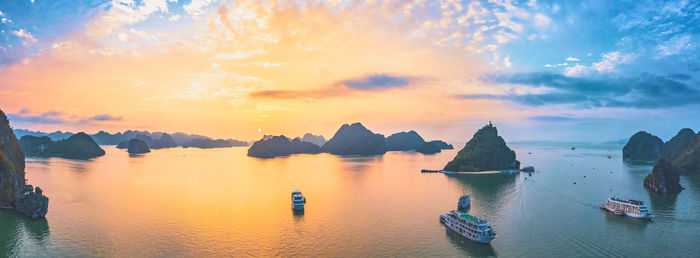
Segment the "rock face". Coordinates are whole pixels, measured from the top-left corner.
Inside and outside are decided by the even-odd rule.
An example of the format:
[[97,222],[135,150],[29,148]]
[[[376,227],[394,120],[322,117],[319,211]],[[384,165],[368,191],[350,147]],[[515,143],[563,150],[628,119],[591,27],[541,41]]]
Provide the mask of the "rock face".
[[169,134],[165,133],[163,133],[159,139],[155,140],[151,148],[155,149],[168,148],[173,148],[177,147],[177,145]]
[[318,146],[322,146],[325,144],[326,140],[323,136],[319,135],[314,135],[310,133],[306,133],[302,138],[301,136],[301,141],[308,142],[314,144]]
[[321,152],[321,148],[315,144],[303,141],[299,138],[296,138],[290,141],[288,137],[283,136],[275,136],[257,141],[248,149],[248,156],[263,158],[273,158],[277,156],[285,156],[293,154],[302,153],[315,154]]
[[18,196],[18,193],[24,189],[25,181],[25,159],[18,142],[9,124],[9,121],[4,112],[0,109],[0,208],[4,207],[7,208],[13,206]]
[[496,128],[490,123],[477,131],[472,138],[463,149],[459,151],[455,158],[446,165],[444,170],[451,171],[479,171],[496,170],[519,169],[521,163],[516,160],[515,152],[509,148],[503,138],[499,136]]
[[430,143],[435,144],[438,148],[443,149],[454,149],[453,145],[449,144],[446,143],[446,142],[438,140],[430,141]]
[[628,160],[656,160],[662,156],[662,152],[664,143],[659,137],[652,135],[644,131],[640,131],[633,135],[626,144],[623,149],[623,159]]
[[31,185],[25,185],[25,159],[15,135],[10,127],[9,122],[4,112],[0,109],[0,208],[13,208],[27,216],[34,218],[44,217],[47,213],[48,209],[48,197],[44,196],[42,190],[38,187],[34,190]]
[[423,145],[415,149],[415,151],[420,153],[427,154],[433,154],[441,152],[441,148],[439,146],[432,142],[425,142]]
[[350,125],[346,124],[342,125],[332,138],[325,143],[322,147],[323,152],[340,155],[377,155],[384,154],[386,150],[384,136],[380,134],[375,134],[359,123],[355,123]]
[[128,153],[133,154],[149,153],[151,151],[150,150],[147,144],[143,141],[139,139],[133,138],[135,139],[130,140],[128,146]]
[[386,138],[385,142],[387,151],[408,151],[413,150],[422,146],[426,142],[419,134],[414,131],[410,131],[408,132],[402,132],[393,134]]
[[652,173],[646,176],[644,180],[644,186],[652,191],[659,193],[675,193],[679,192],[684,189],[679,183],[680,179],[678,171],[665,159],[661,157],[655,164]]
[[679,173],[683,174],[698,173],[700,172],[700,132],[694,138],[690,144],[685,148],[685,150],[678,154],[671,160],[671,164],[677,169]]
[[34,188],[30,185],[26,185],[24,191],[21,192],[18,199],[16,203],[15,210],[33,219],[36,219],[41,217],[45,217],[48,211],[49,198],[43,195],[43,191],[38,187]]
[[670,160],[678,154],[685,150],[692,141],[695,136],[695,132],[692,129],[686,128],[680,130],[677,134],[664,144],[662,152],[662,157],[668,160]]
[[52,156],[73,159],[87,159],[101,156],[105,154],[104,150],[88,135],[82,132],[75,134],[66,139],[54,142],[50,140],[50,138],[45,136],[41,137],[26,135],[20,139],[19,143],[22,150],[26,155],[47,157]]

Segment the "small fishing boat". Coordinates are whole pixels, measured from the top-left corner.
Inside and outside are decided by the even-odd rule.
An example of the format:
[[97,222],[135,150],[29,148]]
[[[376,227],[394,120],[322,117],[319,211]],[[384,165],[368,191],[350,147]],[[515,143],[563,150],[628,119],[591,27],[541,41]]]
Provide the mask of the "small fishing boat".
[[458,205],[458,209],[460,210],[464,210],[469,208],[470,206],[470,196],[465,194],[459,198]]

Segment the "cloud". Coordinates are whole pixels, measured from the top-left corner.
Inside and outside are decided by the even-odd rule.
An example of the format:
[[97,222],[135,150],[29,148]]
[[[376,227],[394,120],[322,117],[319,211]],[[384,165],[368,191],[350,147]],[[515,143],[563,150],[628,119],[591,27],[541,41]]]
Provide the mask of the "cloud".
[[504,63],[504,65],[506,68],[510,68],[511,67],[510,56],[506,56],[503,61]]
[[253,98],[266,98],[289,99],[319,99],[323,98],[345,96],[364,91],[381,91],[396,88],[401,88],[410,86],[422,80],[418,78],[406,76],[401,76],[382,74],[373,74],[371,75],[339,81],[335,83],[322,88],[306,90],[266,90],[253,92],[249,95]]
[[629,78],[625,77],[613,78],[589,78],[571,77],[560,74],[538,72],[534,73],[490,74],[483,77],[483,81],[495,84],[510,84],[524,86],[529,89],[539,89],[539,93],[478,94],[459,95],[458,98],[469,99],[483,99],[506,100],[529,106],[537,106],[570,104],[577,108],[588,108],[611,107],[646,109],[669,108],[696,104],[700,104],[700,91],[687,83],[677,80],[677,76],[661,76],[648,74],[641,76]]
[[590,66],[586,66],[578,64],[574,66],[565,69],[565,74],[569,76],[583,76],[596,74],[609,73],[615,71],[618,65],[623,64],[629,64],[637,58],[637,54],[627,53],[622,53],[618,51],[614,51],[602,55],[602,60],[598,62],[594,63]]
[[115,116],[108,114],[101,114],[86,118],[73,115],[68,115],[64,112],[58,111],[49,111],[42,113],[36,113],[27,109],[23,109],[14,115],[13,113],[7,114],[9,119],[13,122],[22,122],[36,124],[53,124],[76,125],[80,125],[92,123],[97,123],[109,121],[121,121],[122,117]]
[[100,114],[102,115],[97,115],[89,118],[88,120],[93,121],[121,121],[122,119],[122,117],[116,117],[109,114]]
[[573,57],[568,57],[567,56],[566,61],[571,62],[576,62],[581,61],[577,58]]
[[17,37],[24,38],[23,45],[23,46],[27,46],[36,43],[37,41],[32,35],[32,34],[28,32],[23,29],[19,29],[21,30],[17,30],[13,31],[13,34],[17,36]]
[[357,78],[341,81],[337,84],[343,85],[352,89],[359,90],[379,90],[383,89],[403,87],[407,86],[412,83],[414,79],[410,77],[394,76],[383,74],[375,74],[364,77]]

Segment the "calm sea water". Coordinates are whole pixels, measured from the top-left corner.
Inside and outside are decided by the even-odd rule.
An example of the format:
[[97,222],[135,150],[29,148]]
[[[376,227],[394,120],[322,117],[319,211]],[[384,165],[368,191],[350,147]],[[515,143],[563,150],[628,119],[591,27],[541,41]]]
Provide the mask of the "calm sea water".
[[[565,148],[514,146],[522,164],[536,166],[536,173],[513,175],[466,175],[420,174],[422,168],[439,169],[456,154],[456,149],[435,155],[397,152],[371,157],[345,157],[329,155],[297,155],[266,160],[246,157],[246,148],[210,149],[167,149],[133,157],[113,146],[105,146],[107,155],[88,161],[58,159],[27,159],[27,176],[30,183],[41,186],[50,197],[49,213],[46,220],[28,220],[10,211],[0,211],[0,256],[292,256],[511,256],[657,256],[697,256],[700,246],[700,176],[683,176],[680,183],[688,189],[677,195],[652,195],[642,187],[642,179],[651,169],[648,164],[627,164],[622,161],[619,149],[578,149],[574,151]],[[446,229],[439,221],[439,215],[456,208],[457,199],[464,192],[472,194],[472,213],[489,219],[500,237],[488,245],[473,243]],[[646,201],[657,218],[651,222],[611,215],[597,208],[609,194]],[[289,199],[291,190],[301,190],[308,200],[304,214],[293,214]]]

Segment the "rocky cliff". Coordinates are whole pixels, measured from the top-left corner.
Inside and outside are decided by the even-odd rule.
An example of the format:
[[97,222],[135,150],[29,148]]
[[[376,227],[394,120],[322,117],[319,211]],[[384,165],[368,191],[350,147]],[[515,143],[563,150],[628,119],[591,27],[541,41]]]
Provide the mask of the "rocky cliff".
[[0,109],[0,207],[12,207],[16,200],[18,193],[24,189],[25,183],[25,162],[24,155],[21,150],[16,138],[9,124],[9,121],[4,112]]
[[38,187],[34,188],[30,185],[26,185],[24,191],[21,192],[15,206],[15,210],[33,219],[36,219],[41,217],[45,217],[48,211],[49,198],[43,195],[43,191]]
[[652,173],[646,176],[643,183],[645,187],[651,190],[658,193],[675,193],[679,192],[684,189],[679,183],[680,179],[678,171],[665,159],[661,158],[654,165]]
[[9,124],[9,121],[4,112],[0,109],[0,208],[13,208],[23,214],[35,218],[44,217],[48,210],[48,197],[44,196],[42,191],[38,186],[35,192],[32,186],[25,184],[25,159],[18,142]]
[[693,140],[695,136],[695,132],[692,129],[686,128],[680,130],[677,134],[664,144],[662,152],[662,157],[667,160],[671,160],[678,154],[684,151]]
[[385,153],[385,139],[383,135],[374,133],[366,128],[360,123],[355,123],[350,125],[346,124],[342,125],[332,138],[325,143],[322,147],[323,152],[340,155],[379,155]]
[[644,131],[641,131],[634,134],[629,140],[623,149],[623,159],[628,160],[649,160],[654,161],[661,157],[664,143],[659,137],[652,135]]
[[402,132],[393,134],[386,138],[385,142],[387,151],[408,151],[413,150],[422,146],[426,142],[419,134],[414,131],[410,131],[408,132]]
[[671,164],[682,174],[700,173],[700,131],[688,145],[685,150],[679,153],[671,160]]
[[472,138],[463,149],[459,151],[455,158],[446,165],[444,170],[453,171],[479,171],[496,170],[519,169],[521,163],[516,160],[515,152],[508,147],[504,139],[498,135],[497,128],[490,123],[477,131]]

